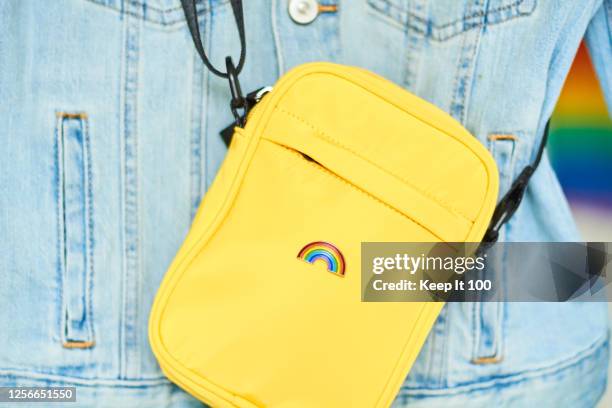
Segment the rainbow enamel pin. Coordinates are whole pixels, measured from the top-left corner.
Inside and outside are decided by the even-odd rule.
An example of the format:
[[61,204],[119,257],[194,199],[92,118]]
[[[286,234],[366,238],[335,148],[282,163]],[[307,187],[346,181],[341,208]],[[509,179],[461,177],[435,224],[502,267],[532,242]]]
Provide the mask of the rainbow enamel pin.
[[343,277],[345,273],[345,261],[341,252],[333,245],[327,242],[321,241],[315,241],[317,242],[312,242],[304,246],[298,253],[297,258],[312,264],[317,261],[321,261],[325,263],[328,271],[337,275],[338,276]]

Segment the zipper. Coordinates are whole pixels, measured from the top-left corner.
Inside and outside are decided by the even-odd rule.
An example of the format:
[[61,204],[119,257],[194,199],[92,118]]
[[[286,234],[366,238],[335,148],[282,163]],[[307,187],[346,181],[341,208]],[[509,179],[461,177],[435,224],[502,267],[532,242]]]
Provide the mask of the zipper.
[[271,86],[265,86],[253,92],[252,92],[247,95],[247,100],[251,97],[252,97],[255,104],[259,102],[266,94],[272,91],[273,87]]

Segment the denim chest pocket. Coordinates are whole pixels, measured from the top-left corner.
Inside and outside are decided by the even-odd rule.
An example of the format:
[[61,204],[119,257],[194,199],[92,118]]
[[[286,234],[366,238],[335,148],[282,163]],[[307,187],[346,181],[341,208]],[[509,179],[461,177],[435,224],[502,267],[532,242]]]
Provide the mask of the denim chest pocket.
[[[180,0],[85,0],[114,10],[122,14],[126,14],[161,26],[167,26],[171,27],[181,25],[185,23],[185,19]],[[230,0],[196,0],[197,9],[199,13],[204,13],[210,11],[219,5],[227,3]]]
[[527,16],[533,13],[536,7],[536,0],[366,0],[370,8],[374,14],[403,29],[409,28],[434,41],[445,41],[477,27],[502,23],[512,19]]

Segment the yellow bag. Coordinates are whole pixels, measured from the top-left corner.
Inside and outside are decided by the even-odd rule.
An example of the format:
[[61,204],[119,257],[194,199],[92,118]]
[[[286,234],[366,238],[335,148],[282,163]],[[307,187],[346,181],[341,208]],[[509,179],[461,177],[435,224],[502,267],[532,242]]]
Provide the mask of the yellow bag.
[[496,166],[488,151],[456,121],[442,111],[378,76],[361,69],[326,63],[314,63],[298,67],[285,75],[252,111],[245,129],[236,128],[226,159],[202,203],[185,242],[164,278],[152,309],[149,331],[152,348],[165,374],[175,383],[207,404],[222,407],[383,407],[390,406],[442,307],[443,303],[361,303],[360,245],[362,241],[480,241],[490,221],[497,197],[498,177]]

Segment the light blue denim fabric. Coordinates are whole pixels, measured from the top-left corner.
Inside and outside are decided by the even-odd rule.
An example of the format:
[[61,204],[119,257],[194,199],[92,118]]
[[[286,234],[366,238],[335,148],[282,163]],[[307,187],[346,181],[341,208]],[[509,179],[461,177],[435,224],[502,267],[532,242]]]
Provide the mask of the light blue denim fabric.
[[[196,55],[178,0],[1,0],[0,13],[0,386],[77,385],[78,406],[198,407],[198,403],[164,379],[146,341],[149,308],[161,278],[188,230],[192,216],[224,157],[225,149],[218,132],[231,122],[226,82],[209,74]],[[382,75],[439,106],[464,124],[495,155],[501,174],[501,195],[532,157],[545,124],[552,111],[579,42],[585,34],[609,103],[612,99],[611,0],[552,1],[540,0],[343,0],[337,13],[323,13],[311,24],[299,26],[288,17],[286,0],[244,1],[248,42],[247,64],[241,78],[245,91],[273,83],[288,68],[308,61],[327,60],[362,66]],[[396,401],[396,406],[489,406],[592,407],[605,388],[608,356],[608,329],[605,303],[467,303],[446,305]],[[580,239],[566,202],[548,160],[544,159],[530,184],[524,203],[501,234],[508,241],[571,241]],[[218,65],[229,50],[239,51],[233,16],[227,0],[211,0],[199,5],[205,47]],[[512,134],[514,139],[490,140],[494,134]]]

